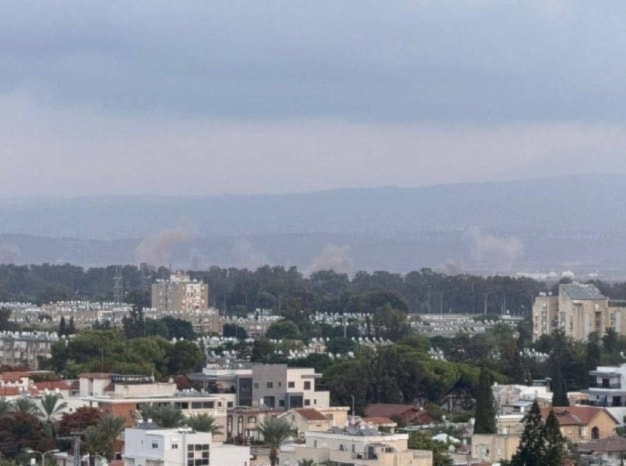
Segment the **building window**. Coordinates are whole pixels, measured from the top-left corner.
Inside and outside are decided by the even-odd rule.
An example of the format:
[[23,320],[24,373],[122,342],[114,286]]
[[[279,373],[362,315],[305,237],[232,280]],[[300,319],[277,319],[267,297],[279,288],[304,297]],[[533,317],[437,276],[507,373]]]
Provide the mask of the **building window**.
[[310,401],[309,399],[305,399],[304,401],[304,405],[306,406],[310,406]]
[[289,381],[288,384],[288,388],[295,388],[295,382],[293,381]]
[[273,382],[267,382],[266,387],[268,389],[272,389],[273,387]]
[[256,422],[256,417],[254,416],[249,416],[248,419],[248,423],[253,424],[257,423]]
[[259,383],[254,383],[254,387],[255,389],[259,389]]
[[179,447],[178,443],[172,443],[171,448],[172,449],[178,449]]
[[159,448],[159,446],[157,442],[152,442],[152,448],[155,449]]
[[309,381],[305,381],[304,384],[304,390],[310,390],[311,388],[311,382]]

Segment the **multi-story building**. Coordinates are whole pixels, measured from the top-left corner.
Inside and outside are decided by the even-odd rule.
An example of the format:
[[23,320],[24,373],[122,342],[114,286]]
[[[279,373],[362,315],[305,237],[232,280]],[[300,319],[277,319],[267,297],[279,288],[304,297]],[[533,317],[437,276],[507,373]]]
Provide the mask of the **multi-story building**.
[[533,336],[533,341],[535,341],[543,335],[549,335],[556,329],[558,320],[558,296],[553,296],[550,294],[542,293],[536,297],[533,305],[532,312],[533,326],[532,330]]
[[280,464],[294,466],[304,460],[311,459],[317,464],[338,464],[348,466],[391,466],[395,465],[412,466],[433,466],[433,455],[431,450],[408,450],[408,442],[409,434],[385,434],[369,428],[361,429],[348,427],[344,429],[335,428],[328,432],[306,432],[304,436],[304,444],[294,444],[280,450]]
[[536,340],[542,336],[560,330],[567,336],[577,341],[585,341],[593,331],[603,336],[610,327],[621,334],[625,308],[621,306],[610,305],[609,300],[594,285],[573,283],[571,284],[560,284],[558,297],[543,294],[537,297],[533,306],[533,339]]
[[171,429],[163,429],[149,422],[138,424],[136,428],[127,428],[124,433],[125,446],[122,458],[125,466],[225,466],[250,466],[250,447],[218,444],[213,442],[212,434],[204,432],[197,432],[187,428]]
[[51,358],[51,346],[59,340],[58,336],[55,332],[50,333],[46,332],[0,332],[0,365],[4,365],[16,367],[25,367],[34,370],[39,369],[39,362],[40,358]]
[[307,407],[329,407],[330,396],[328,391],[316,391],[315,382],[322,375],[317,373],[311,368],[290,368],[285,364],[253,365],[252,372],[253,389],[252,394],[253,403],[258,400],[260,407],[284,409],[289,409]]
[[152,285],[152,307],[161,313],[176,312],[208,311],[209,289],[208,285],[200,281],[190,279],[188,275],[179,273],[171,275],[170,280],[159,280]]
[[595,406],[626,406],[626,363],[619,366],[600,366],[595,370],[589,372],[590,377],[588,393],[588,402]]
[[134,375],[123,375],[103,373],[82,373],[80,377],[80,398],[86,404],[99,408],[103,411],[124,418],[127,426],[133,426],[139,418],[139,407],[144,404],[156,406],[171,405],[181,409],[185,416],[204,414],[210,414],[219,426],[224,427],[226,422],[227,402],[222,396],[191,390],[177,390],[176,384],[172,382],[154,382],[150,376]]
[[169,315],[191,322],[194,332],[200,334],[216,334],[221,335],[223,331],[223,321],[217,309],[209,308],[209,288],[207,284],[196,280],[192,280],[185,274],[172,274],[169,280],[159,280],[152,285],[152,308],[149,314],[156,318]]
[[330,395],[328,391],[320,391],[316,389],[316,379],[322,377],[311,368],[290,368],[285,364],[238,364],[234,366],[207,367],[200,373],[190,374],[189,378],[195,381],[202,382],[205,390],[214,393],[218,393],[236,406],[242,406],[266,409],[275,409],[284,410],[296,408],[309,407],[321,408],[330,406]]

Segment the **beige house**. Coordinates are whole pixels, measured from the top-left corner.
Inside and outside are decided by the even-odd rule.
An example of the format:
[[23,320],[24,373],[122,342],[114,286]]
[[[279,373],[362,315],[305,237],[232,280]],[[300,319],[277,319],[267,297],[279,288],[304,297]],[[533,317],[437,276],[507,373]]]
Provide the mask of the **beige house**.
[[284,419],[291,424],[292,427],[299,437],[304,438],[304,434],[307,432],[326,432],[330,430],[331,426],[331,421],[323,414],[315,409],[309,408],[302,408],[298,409],[293,409],[279,415],[278,418]]
[[408,449],[408,434],[383,434],[374,430],[348,429],[335,429],[331,432],[306,432],[304,438],[304,444],[289,444],[281,447],[280,456],[280,464],[286,466],[296,466],[299,461],[308,459],[318,463],[339,464],[343,466],[432,466],[433,459],[432,451]]
[[483,462],[496,462],[500,460],[510,460],[518,447],[524,427],[523,420],[523,414],[508,414],[496,416],[496,434],[476,434],[472,435],[471,446],[471,458]]
[[[560,426],[561,433],[569,440],[576,443],[607,438],[614,434],[614,429],[619,425],[618,421],[611,416],[608,411],[603,408],[588,406],[572,406],[568,407],[557,407],[553,409]],[[541,408],[541,417],[545,420],[549,414],[551,408]]]

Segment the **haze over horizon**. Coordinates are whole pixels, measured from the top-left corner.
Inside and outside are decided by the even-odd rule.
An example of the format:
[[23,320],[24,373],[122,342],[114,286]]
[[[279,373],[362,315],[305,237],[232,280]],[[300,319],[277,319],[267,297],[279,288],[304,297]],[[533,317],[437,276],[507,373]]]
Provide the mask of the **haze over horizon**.
[[71,0],[56,4],[7,1],[0,4],[0,134],[3,141],[0,199],[126,195],[188,195],[294,193],[353,187],[403,186],[408,187],[471,182],[493,182],[531,178],[598,173],[626,174],[626,62],[620,59],[626,35],[620,20],[626,11],[624,2],[606,1],[600,6],[581,1],[485,1],[468,3],[448,1],[394,1],[384,4],[368,1],[296,3],[279,0],[256,3],[217,0],[209,3],[190,1],[82,2]]

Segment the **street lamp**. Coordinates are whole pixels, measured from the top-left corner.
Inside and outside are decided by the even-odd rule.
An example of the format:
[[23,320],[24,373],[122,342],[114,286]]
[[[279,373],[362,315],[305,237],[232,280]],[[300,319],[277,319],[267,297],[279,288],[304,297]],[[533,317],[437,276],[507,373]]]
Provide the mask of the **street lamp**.
[[40,455],[41,459],[41,466],[45,466],[45,461],[46,455],[52,453],[52,454],[56,453],[60,451],[59,449],[54,449],[43,452],[41,452],[34,450],[30,448],[26,448],[25,451],[28,455],[35,454],[36,454]]

